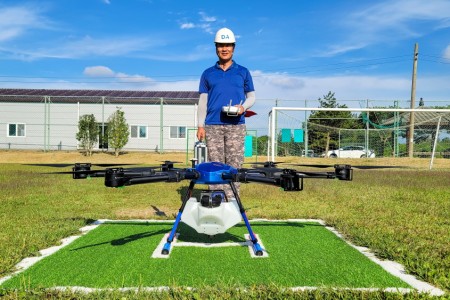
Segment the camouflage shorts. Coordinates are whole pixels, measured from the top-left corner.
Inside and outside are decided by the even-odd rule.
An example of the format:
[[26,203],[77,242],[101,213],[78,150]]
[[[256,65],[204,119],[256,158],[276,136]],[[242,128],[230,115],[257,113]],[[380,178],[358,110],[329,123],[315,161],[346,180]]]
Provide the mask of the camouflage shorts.
[[[246,133],[246,128],[245,124],[241,124],[237,125],[205,125],[206,135],[206,142],[208,149],[208,160],[212,162],[215,161],[224,163],[236,168],[241,168],[244,160],[244,141]],[[209,185],[209,189],[221,189],[225,191],[228,199],[234,197],[232,190],[228,184]],[[239,183],[235,183],[236,187],[239,193]]]

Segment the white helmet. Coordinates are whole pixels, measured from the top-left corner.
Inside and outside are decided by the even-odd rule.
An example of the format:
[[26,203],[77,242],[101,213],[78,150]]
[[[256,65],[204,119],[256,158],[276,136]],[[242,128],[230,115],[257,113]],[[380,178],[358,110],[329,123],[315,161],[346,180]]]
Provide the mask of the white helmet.
[[214,42],[217,43],[236,43],[234,34],[230,29],[226,28],[222,28],[218,30],[215,36],[215,38]]

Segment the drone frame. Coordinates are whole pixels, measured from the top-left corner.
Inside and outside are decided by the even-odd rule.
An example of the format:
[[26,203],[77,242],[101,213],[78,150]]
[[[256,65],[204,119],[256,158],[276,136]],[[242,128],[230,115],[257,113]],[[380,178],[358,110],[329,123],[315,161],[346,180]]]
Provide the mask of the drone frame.
[[160,182],[179,182],[183,180],[190,180],[189,186],[182,199],[182,203],[177,214],[172,228],[162,249],[162,255],[168,255],[176,235],[177,230],[187,203],[191,197],[195,184],[228,184],[232,191],[242,219],[247,227],[255,256],[263,256],[263,250],[252,229],[245,210],[235,184],[237,182],[248,183],[253,182],[267,184],[281,187],[285,191],[303,191],[303,179],[307,178],[320,179],[336,179],[348,181],[353,180],[353,168],[349,165],[334,165],[334,172],[303,172],[293,169],[277,168],[275,162],[267,162],[260,168],[245,168],[237,169],[229,165],[218,162],[206,162],[195,165],[191,168],[174,168],[173,162],[166,161],[159,167],[148,167],[132,168],[114,167],[101,170],[91,170],[92,164],[88,163],[76,163],[70,172],[55,172],[61,174],[72,174],[73,179],[85,179],[91,177],[105,177],[104,185],[108,187],[120,187],[130,185]]

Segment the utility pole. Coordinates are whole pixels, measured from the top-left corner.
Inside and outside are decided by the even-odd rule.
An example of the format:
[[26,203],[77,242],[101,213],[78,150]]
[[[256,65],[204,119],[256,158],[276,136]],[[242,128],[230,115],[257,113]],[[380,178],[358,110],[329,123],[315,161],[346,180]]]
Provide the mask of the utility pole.
[[[410,108],[413,109],[415,108],[416,85],[417,70],[418,56],[418,44],[416,43],[414,48],[413,67],[412,77],[411,98],[411,104]],[[408,136],[408,155],[411,159],[413,157],[414,147],[413,143],[414,141],[414,129],[415,117],[414,112],[410,112],[410,124]]]

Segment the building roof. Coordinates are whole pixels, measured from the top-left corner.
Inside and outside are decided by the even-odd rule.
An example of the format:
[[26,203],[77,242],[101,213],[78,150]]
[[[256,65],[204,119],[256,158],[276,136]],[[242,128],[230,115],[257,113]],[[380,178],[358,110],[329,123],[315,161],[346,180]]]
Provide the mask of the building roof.
[[143,91],[121,90],[78,90],[56,89],[10,89],[0,88],[0,102],[41,102],[45,101],[45,97],[50,97],[51,103],[97,103],[105,100],[106,102],[120,104],[160,104],[162,98],[165,104],[196,104],[198,101],[199,93],[196,91]]
[[[450,126],[450,114],[446,112],[430,112],[425,110],[422,112],[418,112],[414,113],[414,122],[416,126],[429,127],[436,127],[440,118],[440,126],[446,128]],[[405,126],[409,125],[411,113],[407,112],[399,114],[397,120],[401,119],[402,125],[400,126]],[[382,125],[391,125],[395,122],[396,118],[388,118]]]

